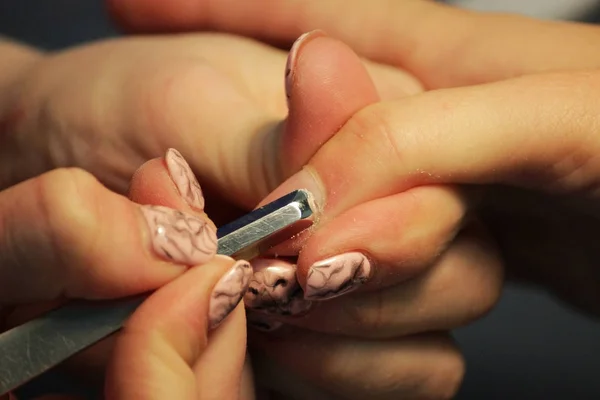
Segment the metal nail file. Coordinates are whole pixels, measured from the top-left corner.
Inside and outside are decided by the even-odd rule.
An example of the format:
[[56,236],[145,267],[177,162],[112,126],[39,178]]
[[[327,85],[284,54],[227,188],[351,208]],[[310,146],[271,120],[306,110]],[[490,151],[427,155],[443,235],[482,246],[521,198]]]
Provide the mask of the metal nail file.
[[[0,395],[15,389],[111,334],[119,330],[127,319],[144,300],[147,294],[126,299],[111,301],[98,301],[74,302],[50,312],[38,318],[0,334]],[[240,218],[219,228],[217,232],[218,242],[218,254],[227,255],[237,259],[242,258],[249,259],[261,253],[275,237],[284,240],[293,236],[310,225],[314,211],[311,194],[305,190],[297,190],[247,214]]]

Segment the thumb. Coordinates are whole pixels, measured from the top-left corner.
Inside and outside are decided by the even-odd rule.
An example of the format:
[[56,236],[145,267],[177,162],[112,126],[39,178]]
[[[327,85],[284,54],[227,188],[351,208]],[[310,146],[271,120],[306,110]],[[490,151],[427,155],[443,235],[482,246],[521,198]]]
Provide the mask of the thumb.
[[[216,380],[219,384],[219,398],[236,398],[239,393],[239,380],[243,366],[246,348],[244,319],[241,307],[232,314],[233,320],[223,324],[214,336],[208,337],[208,331],[222,321],[224,317],[237,307],[248,285],[252,272],[250,265],[244,261],[235,262],[228,257],[217,256],[212,261],[192,269],[174,281],[158,290],[145,301],[128,321],[118,339],[112,360],[107,373],[106,398],[118,400],[135,398],[154,399],[174,398],[183,400],[203,398],[213,392],[209,389]],[[219,346],[218,357],[210,354],[214,345]],[[236,338],[226,342],[219,340],[222,335]],[[213,363],[202,363],[204,356],[209,356]],[[222,377],[230,377],[230,382],[224,382]],[[195,365],[202,369],[196,371]]]
[[285,83],[289,112],[281,138],[281,153],[284,157],[277,157],[283,165],[281,167],[286,177],[299,170],[326,141],[330,139],[351,116],[362,108],[379,100],[374,84],[358,56],[347,46],[339,41],[326,36],[323,32],[318,30],[304,34],[297,39],[290,51],[286,67]]

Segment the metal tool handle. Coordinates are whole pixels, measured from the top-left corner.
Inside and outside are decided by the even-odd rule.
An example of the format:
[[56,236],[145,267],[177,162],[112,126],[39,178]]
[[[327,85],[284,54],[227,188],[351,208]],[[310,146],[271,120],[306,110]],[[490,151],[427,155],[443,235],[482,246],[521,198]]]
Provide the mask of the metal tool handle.
[[[14,328],[0,335],[0,395],[13,390],[81,351],[120,329],[128,318],[148,295],[143,295],[131,298],[112,301],[77,301],[48,313],[41,317]],[[218,253],[236,258],[248,258],[259,253],[262,245],[277,234],[285,232],[288,239],[300,230],[304,229],[307,225],[298,225],[298,230],[293,228],[300,222],[308,220],[313,214],[311,195],[308,191],[298,190],[260,208],[218,229]]]

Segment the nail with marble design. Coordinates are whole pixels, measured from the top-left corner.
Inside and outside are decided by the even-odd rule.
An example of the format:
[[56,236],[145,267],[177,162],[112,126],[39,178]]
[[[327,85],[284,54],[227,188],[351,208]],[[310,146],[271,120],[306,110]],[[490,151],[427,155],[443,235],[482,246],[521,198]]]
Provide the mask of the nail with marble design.
[[168,172],[183,199],[193,208],[202,211],[204,208],[205,203],[202,191],[199,183],[189,165],[180,152],[175,149],[171,148],[166,152],[165,159]]
[[269,258],[259,258],[252,261],[254,272],[249,288],[244,297],[244,301],[246,308],[255,311],[263,312],[269,314],[289,316],[297,316],[305,314],[312,307],[312,302],[304,299],[303,295],[303,291],[297,280],[296,273],[296,265],[281,259]]
[[211,296],[209,306],[209,329],[215,329],[235,308],[242,299],[248,288],[253,272],[252,266],[246,261],[242,260],[238,260],[231,268],[217,283],[214,287]]
[[324,300],[337,297],[355,290],[368,281],[372,272],[372,265],[368,259],[364,254],[357,252],[350,252],[339,255],[314,263],[308,270],[305,294],[305,299],[314,300]]
[[217,253],[217,239],[216,232],[206,220],[177,210],[162,206],[145,205],[140,207],[142,214],[148,225],[150,232],[151,247],[158,256],[166,260],[176,263],[190,266],[204,263],[208,261]]

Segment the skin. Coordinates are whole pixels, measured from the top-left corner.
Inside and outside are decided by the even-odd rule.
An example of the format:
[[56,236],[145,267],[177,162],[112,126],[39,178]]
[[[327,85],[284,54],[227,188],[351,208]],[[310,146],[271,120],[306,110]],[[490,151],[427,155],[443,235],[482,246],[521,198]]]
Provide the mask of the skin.
[[[116,284],[109,282],[112,277],[119,279],[123,292],[132,294],[142,285],[149,280],[143,276],[155,277],[143,290],[157,289],[136,311],[117,336],[110,339],[111,352],[106,371],[105,396],[111,399],[131,398],[158,399],[168,394],[184,399],[211,398],[222,396],[227,399],[252,398],[251,388],[241,386],[246,350],[246,330],[243,306],[237,302],[226,307],[230,318],[221,319],[226,308],[218,296],[226,289],[229,294],[233,293],[232,274],[237,275],[237,263],[229,257],[217,256],[191,268],[183,268],[165,261],[148,259],[145,251],[132,251],[131,258],[123,260],[103,260],[103,269],[88,265],[97,275],[82,279],[90,273],[72,264],[58,278],[54,275],[52,282],[64,285],[63,296],[89,299],[121,297]],[[94,194],[99,204],[106,203],[113,197],[122,203],[121,208],[111,204],[115,220],[108,219],[102,214],[104,225],[97,223],[97,229],[114,235],[113,228],[124,230],[123,235],[136,238],[139,234],[135,225],[124,222],[122,226],[116,227],[114,222],[124,218],[122,210],[128,208],[137,213],[143,228],[143,221],[136,202],[175,208],[185,208],[186,201],[176,187],[168,172],[163,159],[156,159],[145,164],[138,170],[132,183],[133,188],[153,188],[152,192],[135,189],[130,199],[117,195],[99,185],[96,189],[80,187],[80,193]],[[56,305],[56,291],[41,291],[36,274],[24,280],[22,290],[36,295],[35,304],[28,300],[29,307],[45,308]],[[20,187],[32,189],[29,195],[34,198],[36,178],[25,182]],[[78,245],[86,240],[86,233],[78,232],[81,239],[71,242],[75,249],[85,250]],[[95,237],[99,246],[108,247],[102,241],[111,240],[100,234]],[[7,322],[18,318],[19,308],[14,308]],[[18,305],[22,301],[3,298],[5,304]],[[17,282],[16,273],[6,277],[14,286]],[[72,399],[56,395],[41,399]],[[121,276],[117,276],[112,270],[113,265],[121,270]],[[64,261],[69,261],[70,253],[63,253]],[[174,278],[164,277],[170,268]],[[40,237],[51,235],[51,232],[39,232]],[[143,265],[142,270],[135,270],[134,265]],[[153,202],[154,196],[158,196],[162,202]],[[25,204],[24,211],[30,211]],[[127,256],[120,250],[120,256]],[[243,292],[238,295],[239,302]],[[2,199],[8,194],[3,192]]]
[[[282,2],[266,0],[249,4],[242,1],[210,2],[199,0],[182,0],[168,3],[150,0],[109,1],[114,17],[129,31],[215,30],[242,34],[287,48],[301,33],[320,28],[351,46],[358,54],[370,60],[408,70],[433,92],[407,100],[387,102],[366,108],[352,118],[311,160],[309,169],[316,178],[329,212],[338,216],[350,205],[354,217],[363,198],[352,198],[352,190],[338,186],[347,174],[341,167],[332,172],[331,157],[352,157],[358,170],[368,177],[374,190],[393,183],[394,190],[410,192],[428,185],[469,184],[482,188],[479,200],[471,203],[500,246],[510,277],[542,285],[584,311],[597,315],[600,308],[597,283],[597,256],[592,243],[598,224],[595,204],[597,173],[594,160],[598,150],[594,132],[597,118],[592,106],[598,101],[594,88],[600,59],[595,49],[600,39],[600,30],[592,25],[539,21],[519,16],[470,12],[422,0],[362,2]],[[319,257],[317,247],[324,240],[335,241],[344,226],[343,222],[328,222],[305,246],[298,264],[305,258],[304,269]],[[370,153],[349,151],[359,138],[363,139],[356,148],[369,148]],[[394,182],[371,180],[376,174],[385,176]],[[382,189],[371,202],[390,195]],[[359,34],[354,27],[358,17],[363,22]],[[386,151],[381,144],[391,145],[395,152]],[[373,159],[388,160],[375,165]],[[377,376],[369,384],[382,382]],[[289,190],[297,181],[285,187]]]
[[[262,75],[272,63],[284,72],[285,59],[280,51],[251,42],[226,36],[196,35],[176,38],[142,38],[105,42],[42,58],[8,86],[8,92],[20,95],[6,98],[5,145],[13,150],[4,158],[14,163],[6,182],[66,163],[90,169],[98,178],[76,169],[94,188],[121,190],[125,176],[134,175],[129,191],[131,200],[152,204],[194,213],[188,202],[169,203],[155,185],[135,180],[134,161],[169,143],[196,143],[194,124],[215,127],[219,141],[205,141],[188,161],[202,181],[208,181],[206,209],[211,216],[210,203],[220,205],[215,218],[230,219],[236,212],[222,197],[243,208],[255,205],[276,185],[301,167],[356,111],[382,98],[394,99],[418,91],[418,85],[402,73],[374,66],[365,69],[360,60],[346,45],[325,36],[312,37],[299,48],[287,99],[290,114],[286,120],[274,118],[287,107],[280,79],[269,70],[268,81],[278,81],[274,103],[247,98],[253,87],[236,86],[227,71],[254,71],[257,67],[249,62],[263,63]],[[374,280],[367,298],[342,296],[336,304],[346,311],[340,314],[343,331],[330,322],[322,327],[339,335],[336,346],[327,346],[328,335],[306,335],[307,361],[322,356],[337,359],[360,347],[365,349],[347,360],[358,367],[363,364],[366,356],[387,354],[386,346],[372,347],[366,339],[375,333],[398,342],[400,358],[418,358],[428,353],[426,365],[403,363],[392,369],[401,386],[373,380],[394,365],[384,363],[343,389],[341,383],[354,379],[360,368],[337,375],[335,363],[296,363],[294,357],[281,359],[300,376],[309,380],[305,387],[314,386],[338,396],[407,397],[448,397],[459,385],[463,372],[463,360],[447,335],[428,333],[446,331],[478,317],[489,309],[498,297],[502,277],[501,266],[485,242],[462,234],[468,245],[457,239],[455,250],[446,252],[471,261],[456,275],[443,273],[455,263],[451,257],[437,260],[441,245],[450,241],[462,223],[465,209],[459,189],[428,188],[422,192],[425,200],[413,203],[420,195],[412,192],[402,198],[420,207],[422,214],[393,203],[382,209],[379,205],[364,215],[399,211],[399,223],[404,232],[422,232],[416,237],[404,236],[418,250],[407,263],[402,253],[406,248],[383,242],[383,250],[375,254],[381,271],[393,272],[395,263],[408,266],[397,282],[422,274],[419,285],[430,290],[414,290],[411,285],[395,285],[384,302],[379,302],[381,286]],[[112,239],[110,227],[103,230],[93,204],[104,197],[86,189],[72,192],[53,191],[59,211],[80,213],[83,207],[66,207],[72,201],[84,204],[97,216],[85,233],[101,232]],[[223,84],[221,106],[242,105],[239,120],[227,117],[216,122],[218,108],[198,111],[196,95],[206,93],[200,83]],[[70,366],[79,373],[96,371],[90,376],[101,380],[115,337],[74,359]],[[140,286],[138,279],[106,277],[92,269],[87,271],[108,281],[100,293],[111,298],[112,290],[119,289],[115,297],[139,292],[142,288],[123,284],[129,280]],[[8,326],[27,320],[63,299],[31,304],[12,313]],[[430,302],[424,310],[418,293],[434,299],[442,288],[448,288],[444,311],[449,303],[458,304],[450,318],[440,311],[440,303]],[[397,296],[415,298],[405,316],[385,307],[395,304]],[[260,158],[251,149],[268,134],[278,139]],[[206,58],[190,69],[190,61],[204,45],[202,56],[217,54],[215,64],[205,64]],[[163,287],[186,270],[180,267],[174,274],[143,288]],[[467,291],[451,282],[469,282],[470,277],[481,284]],[[72,235],[85,250],[89,237],[74,229]],[[105,98],[95,88],[119,88],[126,82],[131,91],[108,91]],[[95,112],[106,109],[114,119],[99,121]],[[80,289],[82,294],[95,293],[97,281],[86,282],[91,286]],[[88,265],[90,254],[82,251],[76,265]],[[98,152],[90,153],[87,149],[102,136]],[[154,180],[165,175],[165,166],[154,171]],[[418,335],[419,341],[401,336],[408,330]],[[482,265],[493,273],[480,280]],[[272,387],[276,383],[257,377],[261,385]],[[58,177],[56,187],[61,188],[69,179]],[[261,130],[267,120],[276,129]],[[308,318],[295,323],[310,328]],[[98,253],[115,254],[105,249],[100,243]],[[438,207],[452,200],[457,207]],[[272,157],[276,150],[290,157]],[[376,220],[362,227],[376,229]],[[66,281],[79,285],[81,279],[76,277]],[[254,101],[262,107],[258,113],[252,105]],[[243,161],[249,168],[233,168]],[[252,60],[247,55],[264,50]],[[71,217],[59,219],[68,222],[80,220]],[[222,52],[228,42],[232,53]],[[411,218],[428,214],[432,219]],[[286,160],[281,164],[268,164],[274,160]],[[379,314],[391,319],[372,319]],[[43,155],[26,162],[35,153]],[[28,232],[15,223],[18,232]],[[206,104],[215,104],[213,95]],[[245,136],[231,134],[243,130]],[[430,365],[440,365],[432,373]],[[101,156],[110,150],[111,158]],[[377,382],[376,386],[365,385],[370,381]],[[17,282],[19,275],[9,274]],[[224,196],[214,196],[221,189]],[[437,272],[423,275],[428,269]],[[38,115],[51,117],[37,120]],[[8,246],[8,255],[15,247]],[[267,353],[275,347],[266,346]]]

